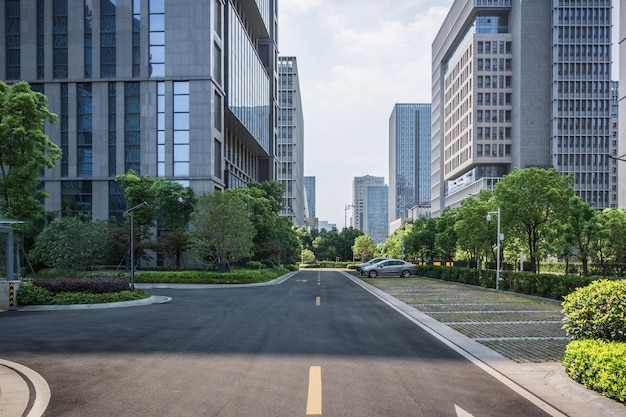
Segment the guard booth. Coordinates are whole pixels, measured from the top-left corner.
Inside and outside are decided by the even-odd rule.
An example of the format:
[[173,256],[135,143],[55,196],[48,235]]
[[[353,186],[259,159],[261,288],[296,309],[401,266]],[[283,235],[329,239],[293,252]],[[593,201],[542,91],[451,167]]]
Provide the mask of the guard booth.
[[18,271],[19,267],[16,261],[18,255],[15,249],[13,224],[20,224],[23,222],[5,219],[0,219],[0,271],[2,271],[0,278],[0,309],[10,309],[17,306],[16,297],[20,281],[20,275]]

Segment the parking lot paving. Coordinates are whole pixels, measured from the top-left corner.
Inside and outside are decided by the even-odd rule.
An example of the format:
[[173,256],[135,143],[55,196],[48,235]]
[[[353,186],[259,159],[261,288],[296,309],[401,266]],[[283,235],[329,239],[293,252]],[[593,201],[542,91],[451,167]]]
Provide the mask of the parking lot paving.
[[560,362],[569,339],[562,327],[562,307],[560,301],[543,299],[456,283],[420,277],[406,278],[391,278],[363,279],[368,283],[476,341],[518,363],[531,363]]

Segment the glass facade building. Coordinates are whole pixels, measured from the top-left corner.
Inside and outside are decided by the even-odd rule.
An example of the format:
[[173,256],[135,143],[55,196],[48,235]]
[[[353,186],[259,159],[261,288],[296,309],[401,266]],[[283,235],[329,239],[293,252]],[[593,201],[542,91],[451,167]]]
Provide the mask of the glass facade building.
[[410,209],[416,205],[426,206],[430,204],[430,154],[431,104],[402,103],[395,105],[389,120],[389,172],[388,223],[401,219],[407,218]]
[[130,170],[191,186],[199,194],[276,178],[278,163],[276,158],[277,68],[276,36],[277,24],[277,0],[217,0],[197,2],[182,2],[174,0],[0,0],[0,10],[5,11],[0,21],[0,78],[7,82],[28,81],[47,96],[50,110],[59,116],[59,122],[45,126],[45,132],[62,148],[63,156],[55,168],[43,170],[43,183],[50,196],[45,202],[45,210],[66,213],[87,213],[94,219],[121,218],[126,203],[115,177]]
[[575,177],[575,192],[598,209],[617,206],[616,178],[607,155],[615,151],[617,143],[610,140],[611,16],[612,0],[592,0],[581,2],[558,0],[509,0],[487,1],[477,0],[469,7],[466,1],[456,0],[433,43],[431,191],[432,216],[439,216],[445,207],[458,206],[464,198],[476,194],[481,188],[493,188],[499,179],[513,169],[530,167],[553,168]]
[[283,196],[283,208],[279,214],[289,218],[298,226],[303,226],[306,213],[304,181],[304,121],[298,74],[297,61],[295,57],[279,57],[278,66],[278,98],[279,106],[277,122],[278,139],[277,144],[277,157],[279,166],[277,179],[284,185],[285,189]]
[[389,227],[388,217],[388,203],[389,187],[385,185],[383,177],[368,176],[354,177],[352,189],[352,227],[362,231],[365,235],[369,236],[377,243],[382,243],[387,239]]

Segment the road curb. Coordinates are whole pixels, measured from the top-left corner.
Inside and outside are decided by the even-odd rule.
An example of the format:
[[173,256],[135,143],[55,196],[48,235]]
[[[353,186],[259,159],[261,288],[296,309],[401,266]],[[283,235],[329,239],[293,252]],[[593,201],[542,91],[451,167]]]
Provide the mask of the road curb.
[[[51,396],[51,392],[49,386],[43,377],[33,370],[17,363],[0,359],[0,416],[12,416],[38,417],[43,415],[48,406]],[[32,404],[28,410],[31,398],[33,397]]]

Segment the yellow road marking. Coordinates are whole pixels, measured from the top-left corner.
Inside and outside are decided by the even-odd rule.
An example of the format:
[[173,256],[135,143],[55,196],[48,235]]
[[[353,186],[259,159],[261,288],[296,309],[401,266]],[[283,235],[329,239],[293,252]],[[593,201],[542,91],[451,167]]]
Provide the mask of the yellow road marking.
[[318,297],[317,295],[315,305],[318,306],[320,306],[321,302],[319,295]]
[[321,377],[321,366],[311,366],[309,372],[309,380],[308,395],[306,411],[306,415],[322,415],[322,393],[321,384],[322,386]]

